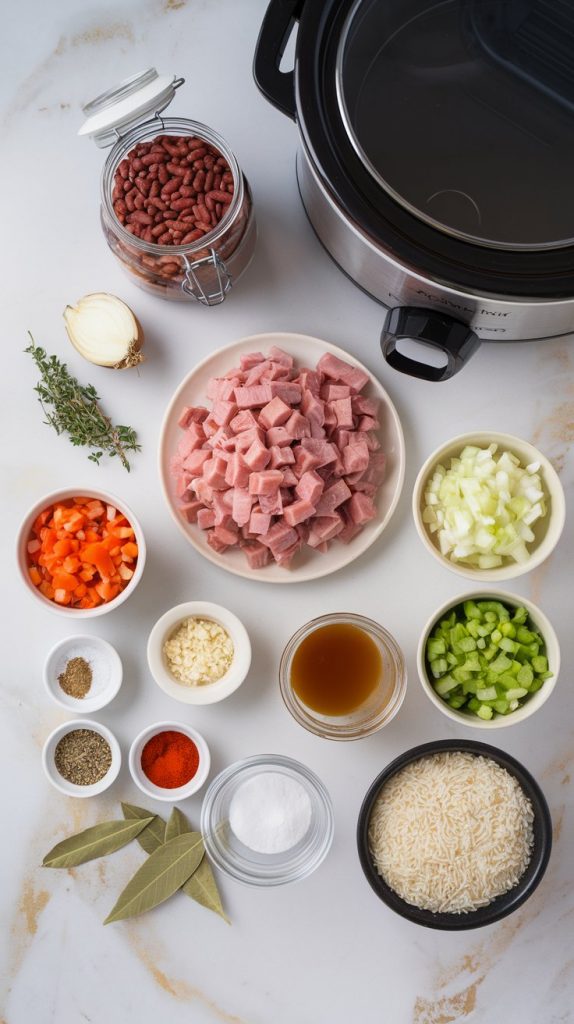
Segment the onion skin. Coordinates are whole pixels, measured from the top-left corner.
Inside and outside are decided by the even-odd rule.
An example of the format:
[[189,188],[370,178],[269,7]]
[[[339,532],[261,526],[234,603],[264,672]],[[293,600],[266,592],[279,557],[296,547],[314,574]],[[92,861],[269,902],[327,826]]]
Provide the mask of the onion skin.
[[[129,306],[117,297],[108,293],[91,293],[84,296],[73,306],[66,306],[63,314],[69,339],[76,351],[94,365],[116,369],[124,369],[139,365],[144,359],[141,350],[144,340],[144,331],[139,321]],[[107,329],[116,333],[115,343],[125,352],[119,360],[106,356],[106,315],[111,326]],[[120,329],[125,329],[125,337],[121,337],[121,331],[113,320],[124,319]],[[93,323],[99,318],[100,322],[96,327]],[[97,336],[97,330],[101,331],[101,338]]]

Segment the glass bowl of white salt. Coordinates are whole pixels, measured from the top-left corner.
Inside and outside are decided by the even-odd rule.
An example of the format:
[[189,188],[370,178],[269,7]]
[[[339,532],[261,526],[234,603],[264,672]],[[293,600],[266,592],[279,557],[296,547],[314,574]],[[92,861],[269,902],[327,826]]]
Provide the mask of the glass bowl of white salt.
[[229,766],[212,781],[204,798],[201,815],[201,829],[208,854],[217,867],[231,877],[245,884],[264,887],[280,885],[308,877],[326,857],[332,842],[334,829],[333,811],[330,796],[319,778],[304,765],[290,758],[279,755],[259,755],[244,759]]

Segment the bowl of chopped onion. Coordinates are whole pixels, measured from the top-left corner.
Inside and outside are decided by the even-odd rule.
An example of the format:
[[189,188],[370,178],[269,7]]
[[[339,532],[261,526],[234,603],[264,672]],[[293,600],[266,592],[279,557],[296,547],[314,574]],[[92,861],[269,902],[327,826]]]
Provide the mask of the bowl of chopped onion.
[[435,450],[424,463],[415,482],[412,504],[416,528],[425,546],[438,561],[460,575],[480,581],[501,581],[518,577],[539,565],[551,554],[560,537],[565,521],[565,498],[559,478],[549,459],[530,443],[511,435],[502,433],[478,432],[459,435]]
[[560,649],[557,636],[549,620],[539,608],[525,598],[503,591],[471,591],[447,602],[433,613],[421,635],[417,655],[418,674],[425,694],[440,711],[455,722],[472,728],[487,729],[506,727],[523,721],[540,709],[550,696],[556,684],[560,666]]

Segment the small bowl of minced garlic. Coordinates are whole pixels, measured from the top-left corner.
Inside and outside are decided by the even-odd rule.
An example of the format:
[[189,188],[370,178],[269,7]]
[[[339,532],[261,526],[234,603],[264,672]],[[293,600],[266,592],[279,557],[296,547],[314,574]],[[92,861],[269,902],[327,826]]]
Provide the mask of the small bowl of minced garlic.
[[150,671],[158,686],[171,697],[183,703],[201,705],[216,703],[226,698],[240,686],[248,674],[251,661],[251,644],[245,627],[233,613],[219,605],[208,602],[194,601],[180,604],[165,612],[155,624],[149,636],[147,654]]

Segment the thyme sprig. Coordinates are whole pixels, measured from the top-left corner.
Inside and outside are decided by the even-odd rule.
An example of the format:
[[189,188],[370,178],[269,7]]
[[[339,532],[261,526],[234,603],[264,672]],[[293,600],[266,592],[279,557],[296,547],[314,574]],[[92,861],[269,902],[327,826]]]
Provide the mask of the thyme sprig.
[[45,423],[53,428],[58,434],[67,433],[74,446],[85,446],[91,449],[88,458],[98,465],[105,453],[110,457],[118,456],[125,469],[129,472],[130,466],[126,453],[141,450],[135,431],[130,427],[123,425],[114,425],[99,406],[100,397],[92,385],[83,385],[68,371],[67,366],[54,355],[48,356],[45,350],[36,344],[30,333],[31,343],[25,350],[33,359],[42,377],[35,388],[43,411],[46,417]]

